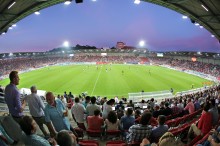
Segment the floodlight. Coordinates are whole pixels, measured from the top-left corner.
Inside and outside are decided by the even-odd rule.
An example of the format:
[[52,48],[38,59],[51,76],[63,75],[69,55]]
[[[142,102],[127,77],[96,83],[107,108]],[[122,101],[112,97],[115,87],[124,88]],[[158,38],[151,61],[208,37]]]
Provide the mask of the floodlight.
[[40,12],[38,11],[35,12],[36,15],[40,15]]
[[134,3],[135,4],[140,4],[140,0],[135,0]]
[[69,47],[69,42],[67,41],[66,40],[63,44],[64,47]]
[[201,6],[207,11],[209,11],[207,7],[206,7],[202,4]]
[[215,37],[215,35],[211,35],[211,37]]
[[183,19],[187,19],[189,17],[185,16],[182,16]]
[[68,0],[63,3],[66,5],[67,5],[71,4],[71,0]]
[[140,48],[141,47],[145,46],[145,41],[141,40],[139,43]]
[[16,27],[16,24],[13,24],[12,27]]
[[203,26],[200,26],[200,28],[203,28]]
[[91,1],[96,2],[98,0],[93,0]]
[[199,23],[195,23],[196,26],[199,26]]
[[14,28],[10,27],[9,27],[10,30]]
[[8,7],[9,10],[16,2],[15,1],[11,3]]

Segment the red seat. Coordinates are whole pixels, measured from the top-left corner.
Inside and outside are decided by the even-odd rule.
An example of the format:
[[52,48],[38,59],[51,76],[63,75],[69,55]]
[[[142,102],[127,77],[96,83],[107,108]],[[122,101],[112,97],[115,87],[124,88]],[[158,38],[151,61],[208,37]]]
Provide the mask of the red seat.
[[203,142],[207,140],[210,134],[211,133],[207,133],[203,138],[196,142],[193,146],[197,146],[198,144],[202,144]]
[[108,136],[120,137],[121,133],[121,131],[119,130],[107,130],[106,133],[106,138],[108,138]]
[[78,144],[81,146],[99,146],[99,143],[97,141],[93,140],[81,140],[81,142],[80,140]]
[[200,140],[201,140],[202,136],[200,135],[197,136],[192,140],[188,146],[192,146]]
[[119,140],[117,141],[108,141],[106,144],[106,146],[126,146],[126,143],[123,141]]
[[92,130],[88,129],[86,130],[88,137],[89,140],[89,137],[100,137],[101,139],[102,135],[102,131],[100,130]]

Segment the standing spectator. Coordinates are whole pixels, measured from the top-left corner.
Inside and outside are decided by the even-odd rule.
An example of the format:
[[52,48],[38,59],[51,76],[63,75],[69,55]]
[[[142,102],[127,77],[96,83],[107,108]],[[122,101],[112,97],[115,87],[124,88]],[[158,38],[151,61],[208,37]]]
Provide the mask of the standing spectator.
[[36,122],[41,130],[45,136],[48,136],[49,135],[46,131],[43,125],[44,124],[46,124],[44,113],[45,106],[42,100],[37,94],[37,90],[36,86],[31,86],[30,91],[31,89],[31,94],[25,97],[24,99],[24,103],[26,103],[27,102],[29,107],[30,113],[31,114],[33,118]]
[[85,99],[86,100],[82,102],[82,105],[86,108],[89,103],[90,103],[90,96],[86,96]]
[[112,106],[114,105],[115,101],[114,99],[110,99],[110,100],[104,103],[103,106],[103,115],[102,116],[105,120],[107,117],[109,112],[112,111]]
[[151,134],[152,130],[152,126],[148,124],[150,123],[149,122],[152,116],[150,112],[146,112],[141,116],[140,123],[141,124],[134,125],[129,128],[129,135],[127,136],[128,142],[136,141],[140,141],[141,142],[143,138],[149,138]]
[[94,114],[94,112],[97,108],[100,112],[100,108],[96,103],[96,97],[92,96],[94,97],[91,97],[91,104],[87,105],[86,110],[87,116],[93,116]]
[[12,116],[14,120],[18,123],[20,123],[22,119],[23,115],[23,111],[25,106],[25,104],[22,104],[20,98],[21,98],[20,93],[16,86],[17,85],[19,85],[19,80],[18,72],[16,71],[12,71],[9,75],[10,80],[10,84],[7,85],[5,89],[5,100],[9,110],[9,112]]
[[67,98],[65,98],[62,94],[60,99],[65,107],[67,106]]
[[67,117],[67,110],[63,104],[59,99],[55,100],[55,98],[52,92],[47,92],[46,95],[46,100],[48,104],[45,107],[45,120],[47,123],[48,129],[50,130],[51,136],[57,135],[55,134],[63,129],[70,130],[70,123]]
[[71,112],[74,119],[75,119],[78,126],[79,127],[83,129],[84,130],[86,130],[84,123],[84,115],[86,111],[85,107],[80,103],[79,104],[79,99],[77,96],[75,99],[75,103],[71,109]]

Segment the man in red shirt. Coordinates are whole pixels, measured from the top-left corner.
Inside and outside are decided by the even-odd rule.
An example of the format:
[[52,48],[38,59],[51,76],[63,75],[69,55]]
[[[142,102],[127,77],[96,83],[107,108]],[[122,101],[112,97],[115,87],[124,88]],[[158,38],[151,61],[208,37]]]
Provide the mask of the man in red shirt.
[[210,108],[210,104],[208,103],[207,102],[204,106],[202,114],[200,118],[197,122],[196,124],[192,124],[189,130],[188,134],[188,138],[192,136],[191,135],[194,133],[197,137],[199,135],[203,136],[205,135],[211,130],[212,126],[212,116],[210,112],[208,112],[209,108]]
[[88,116],[87,118],[88,126],[88,130],[100,130],[101,132],[101,127],[103,126],[104,122],[103,118],[101,117],[100,116],[100,110],[96,109],[94,112],[94,116]]

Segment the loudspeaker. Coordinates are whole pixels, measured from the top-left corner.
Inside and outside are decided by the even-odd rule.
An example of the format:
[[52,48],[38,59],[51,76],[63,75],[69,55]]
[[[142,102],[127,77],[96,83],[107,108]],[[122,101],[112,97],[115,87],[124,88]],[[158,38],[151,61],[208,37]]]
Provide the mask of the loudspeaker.
[[84,1],[82,0],[75,0],[76,3],[82,3]]

